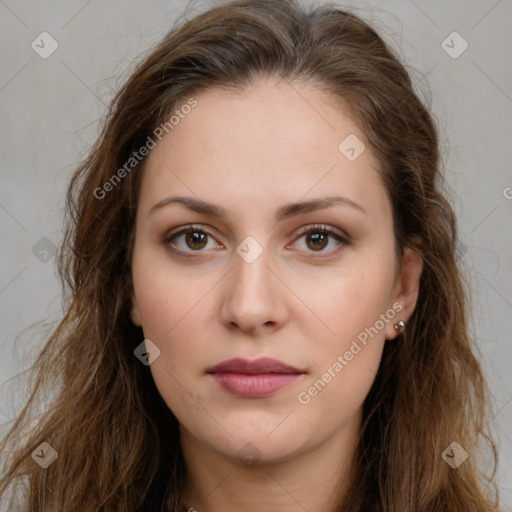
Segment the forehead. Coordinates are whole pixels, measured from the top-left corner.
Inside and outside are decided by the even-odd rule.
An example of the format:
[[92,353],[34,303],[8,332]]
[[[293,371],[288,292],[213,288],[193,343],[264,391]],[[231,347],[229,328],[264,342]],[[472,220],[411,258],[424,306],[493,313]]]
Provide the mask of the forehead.
[[[149,154],[142,186],[141,207],[149,210],[153,203],[164,198],[166,193],[184,193],[217,203],[228,203],[239,207],[296,201],[303,197],[339,193],[359,203],[373,204],[378,208],[386,208],[386,194],[377,169],[377,165],[363,134],[344,106],[324,93],[305,84],[261,79],[241,93],[220,89],[208,89],[194,96],[197,105],[181,118]],[[355,148],[357,158],[347,158],[347,144]]]

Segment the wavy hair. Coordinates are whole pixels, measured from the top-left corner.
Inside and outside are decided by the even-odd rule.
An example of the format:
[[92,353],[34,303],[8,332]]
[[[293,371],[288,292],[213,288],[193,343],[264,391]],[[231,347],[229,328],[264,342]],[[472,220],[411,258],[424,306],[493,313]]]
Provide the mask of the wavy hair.
[[[185,473],[177,420],[159,395],[148,368],[133,355],[144,334],[130,320],[131,263],[135,216],[145,158],[121,175],[121,169],[185,100],[208,88],[222,88],[237,94],[262,77],[306,83],[327,94],[349,109],[379,163],[381,175],[393,209],[394,232],[399,255],[407,245],[422,255],[424,265],[416,308],[400,341],[385,345],[380,368],[365,402],[360,440],[357,448],[350,491],[336,510],[346,512],[493,512],[498,510],[498,491],[494,479],[497,461],[496,445],[488,429],[491,395],[485,380],[470,322],[470,287],[457,251],[457,223],[444,186],[438,136],[432,114],[414,90],[409,74],[397,55],[365,20],[332,2],[307,7],[296,0],[227,1],[175,25],[136,65],[113,99],[101,123],[99,136],[72,176],[67,193],[64,237],[58,253],[58,269],[63,288],[65,312],[33,363],[28,399],[2,440],[3,465],[0,493],[12,510],[57,512],[180,511]],[[471,455],[456,471],[443,460],[442,452],[455,440]],[[59,453],[56,461],[44,470],[30,456],[42,442],[47,442]],[[490,461],[494,464],[491,476],[482,467]],[[101,192],[110,179],[109,193]]]

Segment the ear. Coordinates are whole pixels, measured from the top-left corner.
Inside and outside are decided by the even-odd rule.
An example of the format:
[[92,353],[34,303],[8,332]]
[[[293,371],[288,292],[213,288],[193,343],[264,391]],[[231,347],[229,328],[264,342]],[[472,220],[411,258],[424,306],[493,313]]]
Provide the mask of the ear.
[[395,323],[401,320],[407,323],[414,311],[418,299],[420,279],[423,269],[423,260],[420,254],[409,247],[405,247],[400,271],[396,278],[394,287],[393,300],[393,304],[397,303],[401,305],[401,309],[396,308],[397,314],[391,323],[390,321],[386,327],[386,339],[391,340],[397,337],[398,334],[394,327]]
[[141,327],[142,325],[140,312],[135,294],[133,291],[130,293],[130,297],[132,305],[132,306],[130,314],[132,321],[136,326]]

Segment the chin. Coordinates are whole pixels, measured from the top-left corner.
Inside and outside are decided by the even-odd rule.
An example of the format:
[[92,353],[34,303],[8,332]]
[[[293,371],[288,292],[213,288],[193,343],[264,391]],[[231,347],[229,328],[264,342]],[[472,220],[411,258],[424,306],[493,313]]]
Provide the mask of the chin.
[[233,429],[226,424],[227,431],[236,432],[233,436],[225,438],[225,443],[215,446],[216,450],[220,452],[228,458],[238,460],[248,465],[252,465],[266,463],[274,463],[284,461],[289,458],[295,457],[304,445],[297,433],[291,434],[289,430],[280,425],[276,430],[276,424],[271,428],[260,428],[262,427],[247,428],[249,427]]
[[249,437],[242,439],[238,439],[236,445],[230,451],[223,453],[227,457],[248,466],[266,465],[284,462],[295,457],[299,448],[298,446],[285,445],[280,442],[271,442],[262,435],[262,439],[252,439]]

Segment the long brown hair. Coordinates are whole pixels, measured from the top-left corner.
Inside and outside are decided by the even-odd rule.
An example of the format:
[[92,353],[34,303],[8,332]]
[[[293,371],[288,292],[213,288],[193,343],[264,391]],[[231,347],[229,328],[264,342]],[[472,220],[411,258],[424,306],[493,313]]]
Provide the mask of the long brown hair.
[[[134,349],[143,339],[143,332],[130,321],[131,257],[138,193],[145,160],[125,165],[158,131],[178,108],[202,90],[218,86],[234,92],[242,91],[259,77],[276,77],[289,82],[302,81],[324,91],[349,108],[376,157],[392,205],[397,248],[412,247],[422,255],[424,263],[417,306],[399,341],[386,344],[377,377],[364,403],[364,420],[354,466],[354,478],[346,500],[337,507],[345,512],[453,512],[489,512],[498,510],[498,491],[493,481],[498,453],[488,427],[490,394],[479,363],[470,321],[469,285],[457,254],[457,230],[455,216],[443,187],[437,130],[430,112],[414,90],[409,75],[399,58],[366,21],[333,3],[308,8],[293,0],[227,1],[174,27],[135,69],[112,101],[97,140],[73,176],[67,193],[66,228],[58,259],[65,300],[65,315],[45,344],[33,366],[34,379],[27,402],[0,445],[5,456],[0,495],[5,498],[23,482],[22,503],[25,511],[178,511],[185,474],[177,421],[158,393],[148,368],[134,356]],[[30,456],[43,441],[49,443],[59,455],[55,462],[43,470]],[[456,470],[443,461],[442,453],[455,440],[470,454]],[[492,475],[481,469],[491,459]],[[42,411],[34,412],[43,402],[48,404]],[[479,459],[486,452],[490,459]]]

